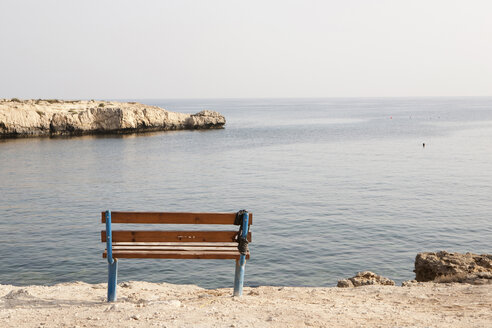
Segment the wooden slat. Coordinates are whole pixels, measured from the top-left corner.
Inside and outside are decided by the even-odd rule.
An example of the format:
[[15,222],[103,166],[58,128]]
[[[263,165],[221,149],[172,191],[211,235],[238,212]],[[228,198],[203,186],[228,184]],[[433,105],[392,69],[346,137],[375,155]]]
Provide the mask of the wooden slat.
[[113,251],[158,251],[163,250],[163,251],[167,250],[190,251],[235,251],[238,249],[236,244],[236,247],[217,247],[209,246],[211,247],[195,246],[188,247],[186,246],[112,246]]
[[112,242],[113,247],[122,246],[151,246],[149,247],[158,246],[187,246],[185,247],[199,246],[208,247],[206,246],[221,247],[237,247],[237,242],[216,242],[212,243],[204,242]]
[[[141,251],[113,251],[113,258],[150,258],[173,259],[239,259],[240,255],[238,251],[232,252],[219,252],[197,251],[157,251],[153,252]],[[107,253],[106,250],[103,254],[103,258],[107,258]],[[246,259],[249,259],[249,252],[246,256]]]
[[[234,238],[237,234],[237,231],[112,231],[112,241],[115,242],[233,242]],[[106,243],[106,232],[101,230],[101,241]],[[251,242],[251,232],[249,232],[247,240]]]
[[[114,223],[150,224],[214,224],[233,225],[235,220],[236,213],[199,213],[177,212],[111,212],[111,222]],[[102,223],[106,223],[105,212],[101,212]],[[249,212],[249,224],[252,225],[253,218],[253,214]]]

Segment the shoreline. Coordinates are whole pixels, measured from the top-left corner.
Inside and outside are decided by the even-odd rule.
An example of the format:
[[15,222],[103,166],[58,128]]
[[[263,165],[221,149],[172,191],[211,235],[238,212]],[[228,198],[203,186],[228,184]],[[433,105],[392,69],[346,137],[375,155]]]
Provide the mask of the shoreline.
[[492,327],[492,284],[478,285],[451,283],[422,283],[406,287],[373,285],[353,288],[321,287],[275,287],[269,286],[245,287],[243,298],[232,298],[232,288],[206,289],[192,285],[176,285],[165,283],[152,283],[141,281],[121,282],[118,287],[118,301],[113,303],[106,303],[106,284],[89,284],[81,282],[63,283],[51,286],[22,286],[0,285],[0,320],[8,327],[102,327],[106,326],[125,327],[344,327],[377,326]]
[[46,137],[96,135],[126,134],[165,131],[185,130],[222,129],[226,122],[225,117],[218,112],[207,110],[203,110],[194,114],[172,112],[156,106],[151,106],[135,102],[97,101],[92,100],[88,101],[42,100],[22,100],[14,99],[0,99],[0,139],[34,137]]

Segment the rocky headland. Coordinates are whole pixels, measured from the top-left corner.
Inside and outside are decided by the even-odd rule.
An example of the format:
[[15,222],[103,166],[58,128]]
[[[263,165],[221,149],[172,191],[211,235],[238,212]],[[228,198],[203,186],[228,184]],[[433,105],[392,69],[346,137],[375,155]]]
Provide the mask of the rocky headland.
[[168,111],[162,108],[134,102],[97,101],[92,100],[88,101],[46,100],[21,100],[14,98],[12,99],[0,99],[0,138],[50,136],[98,134],[116,134],[153,131],[208,129],[222,128],[226,122],[224,116],[214,111],[205,110],[195,114],[187,114]]

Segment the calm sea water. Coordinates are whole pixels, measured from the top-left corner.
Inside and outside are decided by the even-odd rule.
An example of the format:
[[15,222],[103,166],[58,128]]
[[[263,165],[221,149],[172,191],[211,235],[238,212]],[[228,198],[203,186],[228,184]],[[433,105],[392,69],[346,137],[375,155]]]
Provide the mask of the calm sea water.
[[[363,270],[371,270],[400,282],[413,278],[413,261],[417,252],[441,250],[484,253],[492,253],[492,98],[409,98],[371,99],[171,100],[143,100],[146,104],[158,105],[174,111],[195,112],[204,109],[217,110],[226,116],[227,124],[224,130],[170,132],[121,136],[0,140],[0,284],[49,284],[78,280],[93,283],[106,282],[108,264],[100,255],[105,246],[100,242],[100,210],[189,211],[235,211],[245,208],[254,213],[252,258],[246,265],[246,285],[331,286],[339,279]],[[206,287],[232,287],[235,262],[216,260],[124,260],[120,262],[119,281],[134,280],[194,284]]]

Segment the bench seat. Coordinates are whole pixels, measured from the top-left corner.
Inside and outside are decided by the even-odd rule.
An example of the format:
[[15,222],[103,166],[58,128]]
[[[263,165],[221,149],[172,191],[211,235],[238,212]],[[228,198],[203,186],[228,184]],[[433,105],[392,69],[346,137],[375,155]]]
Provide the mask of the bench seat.
[[[152,243],[138,242],[127,242],[125,243],[113,243],[112,250],[113,257],[118,258],[149,258],[172,259],[240,259],[240,253],[238,250],[236,242],[232,243],[213,243],[187,242],[178,243],[166,242],[156,242]],[[107,258],[107,249],[103,254],[103,258]],[[249,250],[246,254],[246,259],[250,258]]]

